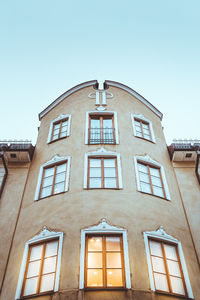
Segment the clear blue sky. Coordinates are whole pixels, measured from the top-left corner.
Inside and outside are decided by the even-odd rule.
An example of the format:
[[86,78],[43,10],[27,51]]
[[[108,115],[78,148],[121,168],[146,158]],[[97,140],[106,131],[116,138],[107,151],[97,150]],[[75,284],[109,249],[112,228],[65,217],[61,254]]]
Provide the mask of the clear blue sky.
[[102,81],[106,79],[122,82],[139,92],[164,114],[163,123],[165,136],[168,144],[175,138],[200,138],[200,1],[170,0],[123,0],[87,0],[83,1],[51,0],[9,0],[0,2],[0,139],[31,139],[34,144],[37,136],[38,114],[56,98],[61,94],[75,85],[88,80],[96,79]]

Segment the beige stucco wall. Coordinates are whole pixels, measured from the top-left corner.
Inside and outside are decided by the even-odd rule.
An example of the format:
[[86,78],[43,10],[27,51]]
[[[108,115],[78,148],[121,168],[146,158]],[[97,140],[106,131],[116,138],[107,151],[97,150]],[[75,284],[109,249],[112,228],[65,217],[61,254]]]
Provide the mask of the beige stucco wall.
[[0,287],[2,284],[3,278],[5,273],[6,265],[12,240],[19,211],[21,201],[28,172],[29,164],[20,164],[15,163],[15,164],[8,164],[8,175],[0,201],[0,234],[1,238],[0,247]]
[[[55,230],[64,232],[64,236],[60,282],[60,294],[53,295],[55,299],[77,299],[82,300],[83,294],[85,300],[127,299],[146,300],[153,299],[157,300],[176,299],[175,297],[158,295],[150,291],[150,286],[142,231],[156,230],[161,224],[168,233],[181,241],[195,299],[200,299],[200,275],[188,225],[184,213],[172,165],[169,158],[160,120],[151,110],[131,95],[118,88],[112,88],[108,90],[114,94],[114,99],[108,99],[107,111],[117,111],[118,117],[119,139],[119,145],[103,145],[106,150],[120,153],[121,157],[123,190],[83,190],[84,172],[84,153],[99,149],[101,145],[85,145],[85,129],[86,111],[95,111],[95,99],[89,99],[88,94],[94,91],[91,86],[75,93],[59,104],[42,119],[35,151],[23,200],[22,207],[9,262],[3,291],[0,299],[14,299],[25,242],[41,230],[44,225]],[[80,264],[80,239],[81,229],[98,223],[102,218],[106,218],[110,223],[116,226],[126,228],[128,232],[128,241],[132,292],[78,292]],[[56,154],[62,156],[71,156],[69,191],[64,193],[43,199],[39,201],[34,201],[34,197],[37,181],[40,166],[51,159]],[[143,193],[137,191],[135,171],[133,160],[134,155],[147,155],[163,165],[171,197],[171,201]],[[46,144],[51,121],[61,114],[72,114],[71,133],[69,137],[50,144]],[[152,122],[156,140],[156,144],[134,137],[132,127],[130,113],[142,114]]]

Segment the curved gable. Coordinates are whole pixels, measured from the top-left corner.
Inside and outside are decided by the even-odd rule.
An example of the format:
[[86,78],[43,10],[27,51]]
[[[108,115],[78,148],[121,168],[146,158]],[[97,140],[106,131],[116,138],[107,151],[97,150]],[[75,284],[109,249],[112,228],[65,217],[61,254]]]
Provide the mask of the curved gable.
[[[58,104],[64,100],[67,97],[81,89],[87,87],[92,86],[95,88],[93,89],[98,89],[99,85],[98,81],[96,80],[91,80],[93,81],[88,81],[75,86],[64,93],[55,100],[48,106],[39,114],[39,120],[40,120],[52,109]],[[109,87],[110,86],[119,88],[127,92],[132,95],[145,105],[150,109],[162,120],[163,114],[146,99],[134,90],[131,88],[121,83],[113,81],[107,80],[105,80],[104,85],[104,89],[108,89]]]

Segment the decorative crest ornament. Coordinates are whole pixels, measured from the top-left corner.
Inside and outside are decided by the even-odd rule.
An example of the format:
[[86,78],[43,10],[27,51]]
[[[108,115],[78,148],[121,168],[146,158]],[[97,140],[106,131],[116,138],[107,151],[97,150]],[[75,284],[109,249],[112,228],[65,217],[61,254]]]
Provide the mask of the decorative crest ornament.
[[103,89],[100,89],[95,92],[90,93],[88,96],[90,99],[96,99],[96,103],[94,104],[98,107],[96,109],[99,111],[103,111],[107,108],[104,107],[107,106],[107,102],[106,104],[107,99],[111,99],[115,96],[112,93],[108,92]]
[[124,231],[124,228],[122,228],[110,225],[105,218],[102,218],[98,224],[84,229],[84,231],[100,232],[104,231],[111,232],[120,231]]
[[31,243],[39,241],[47,238],[51,238],[53,237],[61,234],[61,232],[58,232],[51,230],[48,229],[47,226],[44,226],[42,230],[36,235],[27,242],[30,243]]
[[166,232],[163,227],[164,226],[160,226],[157,230],[153,231],[148,231],[143,233],[149,236],[160,238],[163,238],[170,241],[177,242],[178,240],[172,236],[166,233]]

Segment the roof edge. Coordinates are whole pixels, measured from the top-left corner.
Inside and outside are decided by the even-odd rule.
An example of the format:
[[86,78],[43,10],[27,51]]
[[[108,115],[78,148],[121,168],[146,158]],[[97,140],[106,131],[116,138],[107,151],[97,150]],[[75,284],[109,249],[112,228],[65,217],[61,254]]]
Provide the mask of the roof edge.
[[153,111],[162,121],[163,115],[155,106],[154,106],[146,99],[134,90],[131,88],[121,83],[113,81],[107,80],[105,80],[105,83],[108,87],[111,86],[120,88],[126,91],[137,98],[140,101]]
[[40,112],[38,116],[40,121],[51,109],[52,109],[58,104],[65,98],[69,96],[79,90],[85,87],[91,86],[95,86],[94,88],[98,85],[98,81],[97,80],[93,80],[91,81],[87,81],[83,83],[77,85],[73,87],[65,92],[60,96],[57,98],[41,112]]

